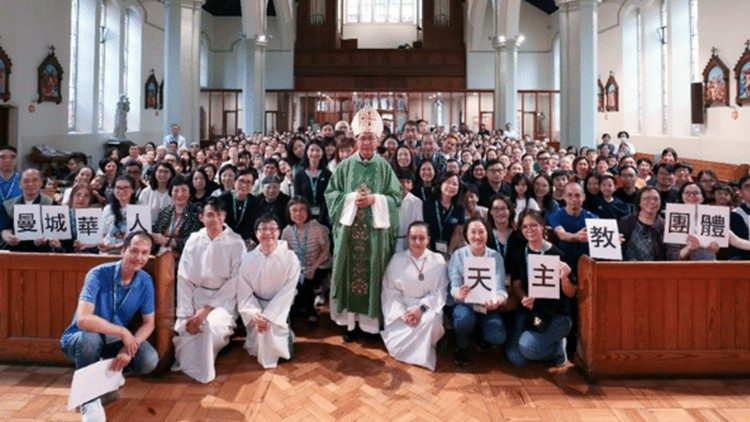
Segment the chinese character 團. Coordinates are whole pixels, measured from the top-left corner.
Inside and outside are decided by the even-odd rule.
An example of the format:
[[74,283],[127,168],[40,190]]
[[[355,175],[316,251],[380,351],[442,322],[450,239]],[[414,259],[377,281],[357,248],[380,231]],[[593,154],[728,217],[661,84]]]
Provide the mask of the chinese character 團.
[[595,247],[607,247],[616,248],[616,246],[613,242],[614,232],[613,230],[609,230],[605,227],[592,226],[591,230],[589,234],[591,241]]
[[488,275],[483,275],[482,273],[489,271],[489,268],[485,268],[469,267],[467,271],[472,271],[477,273],[474,275],[469,275],[467,279],[474,281],[474,283],[471,287],[472,291],[476,287],[481,284],[484,289],[491,292],[491,288],[487,286],[484,282],[486,280],[490,280],[492,276]]
[[723,237],[724,233],[725,220],[723,216],[719,215],[703,214],[701,217],[701,236],[719,237]]
[[669,233],[682,233],[686,234],[689,233],[689,223],[690,217],[688,213],[670,213],[670,219],[668,227]]
[[35,217],[33,213],[18,213],[18,219],[17,223],[19,232],[36,232],[39,230],[35,227],[36,225],[36,220],[33,218]]

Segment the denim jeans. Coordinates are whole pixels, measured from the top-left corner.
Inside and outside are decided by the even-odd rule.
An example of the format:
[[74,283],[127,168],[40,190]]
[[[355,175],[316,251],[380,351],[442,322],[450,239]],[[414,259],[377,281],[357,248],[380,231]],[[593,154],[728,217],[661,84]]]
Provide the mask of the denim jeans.
[[476,313],[471,306],[463,303],[457,303],[453,309],[453,323],[456,335],[457,347],[461,349],[468,348],[470,335],[473,333],[478,324],[481,330],[481,334],[484,341],[493,345],[502,345],[506,340],[506,331],[500,313],[496,311],[490,311],[486,314]]
[[[117,353],[122,349],[123,345],[122,341],[116,341],[106,345],[104,334],[80,331],[73,335],[67,343],[61,348],[64,354],[75,363],[76,370],[97,362],[101,359],[107,359],[116,357]],[[133,373],[143,375],[150,373],[156,368],[159,359],[156,350],[147,342],[143,342],[139,347],[135,355],[123,371],[124,375]]]
[[506,347],[506,354],[511,363],[518,367],[524,366],[531,361],[553,361],[555,365],[562,365],[567,359],[564,340],[572,328],[572,321],[570,317],[562,315],[554,315],[544,333],[526,329],[526,321],[532,316],[531,311],[525,308],[520,308],[516,311],[513,331]]

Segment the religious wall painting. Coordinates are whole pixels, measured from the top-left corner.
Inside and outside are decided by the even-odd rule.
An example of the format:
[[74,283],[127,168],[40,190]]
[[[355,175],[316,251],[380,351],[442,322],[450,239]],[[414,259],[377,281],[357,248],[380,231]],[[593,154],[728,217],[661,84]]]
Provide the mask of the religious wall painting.
[[163,109],[164,105],[164,80],[163,78],[160,84],[159,83],[158,96],[158,109]]
[[704,84],[704,101],[705,107],[718,106],[729,106],[729,69],[718,56],[716,48],[712,48],[712,55],[703,72]]
[[155,76],[153,68],[151,69],[150,74],[146,82],[145,87],[145,109],[159,109],[159,85]]
[[38,97],[37,102],[40,103],[48,101],[58,104],[62,103],[62,92],[63,70],[54,52],[54,46],[50,46],[50,52],[38,68]]
[[604,112],[605,110],[605,94],[604,87],[600,78],[597,80],[598,90],[598,100],[597,111],[600,112]]
[[5,101],[9,101],[11,97],[9,85],[9,77],[11,73],[12,62],[2,47],[0,45],[0,100]]
[[606,111],[612,111],[616,112],[619,111],[619,87],[614,77],[613,72],[610,72],[610,75],[605,86],[605,107]]
[[742,55],[736,65],[734,69],[737,88],[736,104],[740,106],[750,103],[750,39],[745,44],[746,47]]

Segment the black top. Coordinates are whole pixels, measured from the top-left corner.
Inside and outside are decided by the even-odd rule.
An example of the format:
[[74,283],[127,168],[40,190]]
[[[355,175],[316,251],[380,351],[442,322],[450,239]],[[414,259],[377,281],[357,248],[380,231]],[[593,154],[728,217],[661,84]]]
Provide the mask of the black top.
[[[527,242],[525,238],[521,237],[520,241],[515,241],[511,244],[505,259],[505,268],[513,283],[520,280],[524,294],[528,295],[528,273],[526,256],[527,246]],[[569,299],[565,295],[560,282],[560,299],[535,299],[533,309],[534,312],[547,312],[559,315],[570,315]],[[548,243],[546,244],[552,247],[543,254],[553,256],[560,256],[563,263],[563,252],[555,246]],[[534,254],[539,255],[540,253],[529,249],[527,254]],[[570,279],[571,283],[575,283],[575,279],[571,273]]]
[[282,192],[279,192],[277,198],[272,202],[267,202],[264,195],[262,194],[258,197],[258,201],[260,209],[259,216],[267,214],[273,214],[278,220],[280,230],[284,229],[288,223],[286,216],[286,211],[289,200],[290,202],[290,197]]
[[423,202],[423,215],[425,222],[429,225],[430,243],[430,249],[434,251],[436,241],[442,241],[449,243],[456,226],[465,224],[465,208],[460,204],[455,204],[447,209],[443,207],[438,199],[430,199]]
[[487,208],[491,208],[491,201],[494,196],[501,194],[505,196],[510,197],[511,188],[509,184],[505,182],[502,182],[499,191],[495,191],[486,179],[478,187],[478,204]]
[[332,174],[328,169],[320,169],[315,177],[311,177],[306,171],[301,171],[296,174],[294,178],[294,194],[305,198],[308,202],[312,210],[318,209],[320,214],[316,217],[318,222],[330,228],[331,224],[326,202],[324,196],[325,191],[331,178]]
[[255,240],[254,231],[254,223],[261,214],[259,199],[252,195],[248,195],[245,201],[236,201],[234,195],[234,191],[226,191],[219,197],[224,203],[226,214],[226,218],[225,223],[234,231],[241,236],[244,240],[251,239]]

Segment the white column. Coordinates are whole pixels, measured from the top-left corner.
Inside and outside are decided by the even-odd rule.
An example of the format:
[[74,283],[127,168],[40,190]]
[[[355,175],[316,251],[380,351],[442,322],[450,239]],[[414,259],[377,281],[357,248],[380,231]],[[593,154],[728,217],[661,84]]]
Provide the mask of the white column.
[[506,40],[503,36],[499,36],[493,39],[493,45],[495,49],[495,71],[494,116],[494,129],[499,129],[504,128],[506,123],[511,123],[512,127],[520,133],[521,131],[517,123],[517,89],[516,72],[519,43],[516,39]]
[[245,38],[245,63],[243,79],[243,88],[244,122],[243,130],[246,134],[250,134],[254,132],[265,132],[265,109],[266,77],[266,61],[265,57],[266,53],[267,41],[264,34],[253,38]]
[[560,21],[561,59],[561,127],[560,140],[562,146],[573,145],[579,147],[595,147],[597,139],[596,117],[597,113],[597,65],[598,59],[597,36],[597,7],[601,0],[556,0]]
[[201,19],[201,8],[206,0],[164,0],[164,73],[165,77],[164,86],[164,94],[163,133],[168,134],[171,123],[178,123],[182,129],[182,134],[188,142],[199,141],[200,77],[200,64],[199,43]]

